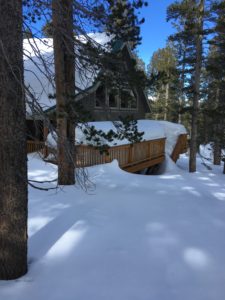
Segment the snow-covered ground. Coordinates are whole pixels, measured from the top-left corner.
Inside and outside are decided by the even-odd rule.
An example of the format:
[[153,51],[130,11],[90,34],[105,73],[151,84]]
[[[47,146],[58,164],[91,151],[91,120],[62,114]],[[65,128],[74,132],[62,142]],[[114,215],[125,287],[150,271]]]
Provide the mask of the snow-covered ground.
[[[27,275],[17,280],[9,282],[0,281],[0,300],[7,300],[146,300],[224,300],[225,292],[225,178],[220,167],[213,166],[210,172],[198,159],[198,172],[192,175],[187,172],[188,159],[184,154],[176,165],[167,159],[166,172],[162,175],[148,176],[126,173],[119,168],[116,161],[109,164],[93,167],[88,169],[90,179],[96,186],[87,193],[81,189],[74,187],[65,187],[57,192],[53,190],[46,192],[29,188],[29,271]],[[50,180],[56,178],[56,167],[45,163],[33,155],[29,155],[29,177],[36,180]],[[52,187],[53,183],[47,185]]]
[[[201,145],[200,144],[199,151],[200,152],[202,157],[206,160],[213,161],[213,143],[207,143],[209,144]],[[222,149],[221,152],[222,157],[225,157],[225,149]]]

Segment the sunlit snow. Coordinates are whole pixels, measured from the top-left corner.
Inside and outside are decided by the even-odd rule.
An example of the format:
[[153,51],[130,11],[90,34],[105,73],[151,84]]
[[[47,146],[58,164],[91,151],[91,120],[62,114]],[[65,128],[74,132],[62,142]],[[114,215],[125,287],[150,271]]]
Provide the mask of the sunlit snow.
[[[225,290],[225,250],[225,184],[221,166],[213,166],[211,171],[202,164],[202,160],[198,159],[198,173],[188,174],[188,157],[183,155],[176,165],[167,157],[163,174],[151,176],[127,173],[119,168],[117,162],[89,168],[89,176],[96,188],[88,193],[79,188],[71,186],[45,192],[29,188],[29,273],[18,280],[0,283],[0,300],[38,300],[42,299],[55,300],[159,300],[224,300]],[[42,162],[38,156],[29,154],[29,176],[33,179],[49,175],[50,179],[56,171],[56,167]],[[55,182],[41,185],[47,187],[53,187]],[[41,169],[45,174],[40,174]]]

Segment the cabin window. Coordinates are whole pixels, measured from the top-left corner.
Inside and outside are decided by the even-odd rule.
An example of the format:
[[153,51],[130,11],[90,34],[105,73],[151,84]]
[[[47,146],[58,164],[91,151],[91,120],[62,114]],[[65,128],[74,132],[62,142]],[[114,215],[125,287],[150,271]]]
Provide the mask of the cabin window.
[[105,105],[105,90],[104,86],[99,86],[96,91],[96,107],[101,107]]
[[130,107],[133,109],[136,109],[137,107],[137,97],[136,97],[133,95],[131,99]]
[[120,96],[121,104],[121,108],[128,108],[129,106],[128,97],[129,99],[129,92],[127,91],[121,91]]
[[132,90],[127,89],[119,90],[114,88],[110,89],[106,89],[104,85],[100,85],[97,89],[96,91],[95,98],[95,106],[98,108],[108,107],[113,109],[136,109],[137,107],[137,96],[135,96]]
[[110,108],[114,108],[118,107],[118,90],[113,90],[109,91],[108,97],[109,105]]
[[137,108],[137,101],[136,97],[135,97],[133,92],[130,90],[122,90],[120,94],[120,99],[121,103],[120,101],[121,108],[128,108],[133,109]]

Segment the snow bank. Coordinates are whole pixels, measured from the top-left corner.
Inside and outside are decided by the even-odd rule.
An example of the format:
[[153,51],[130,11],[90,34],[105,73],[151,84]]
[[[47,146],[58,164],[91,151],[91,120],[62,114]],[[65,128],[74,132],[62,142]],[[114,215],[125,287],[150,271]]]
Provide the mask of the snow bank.
[[[66,186],[58,191],[50,190],[45,192],[29,187],[29,210],[28,231],[29,237],[28,250],[29,272],[20,279],[0,282],[0,300],[7,300],[119,300],[224,300],[225,290],[224,280],[225,276],[224,262],[225,258],[225,200],[224,177],[218,165],[209,172],[197,158],[198,172],[194,174],[188,174],[188,157],[182,156],[178,166],[183,165],[183,170],[171,172],[172,163],[168,162],[170,172],[159,176],[145,176],[123,172],[115,161],[110,164],[96,166],[88,169],[90,178],[97,188],[91,194],[73,186]],[[28,157],[29,178],[40,181],[45,178],[54,179],[57,172],[57,166],[46,164],[31,153]],[[52,188],[54,183],[48,183]]]
[[[166,152],[169,156],[171,154],[175,146],[177,139],[180,134],[186,134],[187,132],[183,125],[170,122],[166,121],[144,120],[138,120],[137,125],[139,133],[144,131],[143,140],[152,140],[162,138],[166,138]],[[103,122],[92,122],[88,123],[88,126],[94,126],[97,130],[101,130],[106,133],[110,130],[116,131],[116,129],[112,122],[108,121]],[[76,129],[76,142],[79,144],[90,144],[90,141],[87,141],[85,136],[82,130],[86,127],[82,126]],[[102,141],[103,144],[106,143],[110,146],[117,145],[129,144],[130,142],[126,139],[122,140],[115,140],[111,143],[107,143],[107,141],[103,140]]]
[[[214,143],[212,142],[209,143],[200,145],[199,148],[199,152],[202,157],[208,160],[213,160],[213,152],[214,152],[213,148]],[[225,149],[222,149],[221,152],[222,157],[225,157]]]
[[178,136],[181,134],[187,134],[187,131],[183,125],[166,121],[157,121],[163,126],[166,138],[166,154],[171,155],[172,152],[176,144]]
[[171,158],[167,153],[165,159],[165,160],[161,163],[158,170],[155,175],[161,175],[167,173],[178,173],[180,172],[180,168],[177,165]]
[[206,159],[212,160],[213,158],[213,148],[211,143],[207,143],[209,144],[201,145],[199,147],[199,152],[202,157]]
[[[144,132],[143,140],[151,140],[163,138],[166,138],[166,152],[169,156],[172,152],[176,143],[177,139],[180,134],[186,134],[187,132],[183,125],[178,124],[165,121],[143,120],[138,120],[137,122],[138,132]],[[97,122],[90,122],[85,125],[80,124],[76,129],[75,136],[77,144],[91,145],[96,145],[95,141],[88,141],[86,135],[84,134],[84,130],[89,127],[94,126],[96,130],[101,130],[107,134],[111,130],[116,133],[117,131],[116,127],[115,127],[113,122],[109,121],[101,121]],[[129,144],[130,142],[126,139],[121,140],[115,139],[111,142],[109,142],[103,138],[101,138],[100,141],[102,145],[107,144],[110,146]],[[56,147],[56,136],[52,136],[52,134],[48,134],[47,144],[51,147]]]

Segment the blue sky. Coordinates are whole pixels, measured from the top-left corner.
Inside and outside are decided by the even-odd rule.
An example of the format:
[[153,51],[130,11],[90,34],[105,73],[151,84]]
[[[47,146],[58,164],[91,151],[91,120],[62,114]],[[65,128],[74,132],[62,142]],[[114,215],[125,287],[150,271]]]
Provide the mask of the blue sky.
[[[138,51],[139,55],[144,61],[146,65],[150,63],[149,62],[154,51],[165,46],[167,38],[173,31],[171,24],[166,22],[166,10],[169,5],[176,0],[145,0],[149,3],[148,7],[144,7],[141,12],[140,16],[145,18],[145,23],[141,25],[142,44],[138,47]],[[41,28],[43,24],[39,22],[39,27]]]
[[145,17],[145,23],[141,26],[142,44],[138,48],[139,56],[144,60],[146,64],[148,64],[152,55],[154,51],[165,46],[167,38],[173,31],[171,24],[166,22],[166,10],[169,5],[175,1],[173,0],[148,0],[149,6],[143,9],[141,13],[142,16]]

